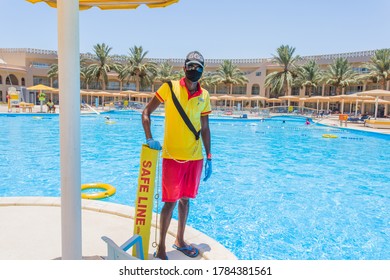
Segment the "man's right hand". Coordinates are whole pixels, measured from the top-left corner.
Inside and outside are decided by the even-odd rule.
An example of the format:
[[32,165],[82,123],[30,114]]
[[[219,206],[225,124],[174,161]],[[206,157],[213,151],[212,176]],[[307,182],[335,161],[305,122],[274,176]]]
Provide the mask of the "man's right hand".
[[153,138],[150,138],[146,140],[146,142],[149,147],[149,148],[157,150],[161,150],[162,148],[159,142],[159,141],[154,140]]

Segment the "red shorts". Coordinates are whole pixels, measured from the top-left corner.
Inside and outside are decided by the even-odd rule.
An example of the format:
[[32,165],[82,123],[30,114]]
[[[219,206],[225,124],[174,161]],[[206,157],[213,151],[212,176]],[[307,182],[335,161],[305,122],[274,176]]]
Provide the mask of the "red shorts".
[[182,198],[195,198],[198,192],[202,171],[203,163],[203,159],[201,160],[188,161],[183,163],[179,163],[172,159],[165,159],[164,157],[162,165],[162,202],[175,202]]

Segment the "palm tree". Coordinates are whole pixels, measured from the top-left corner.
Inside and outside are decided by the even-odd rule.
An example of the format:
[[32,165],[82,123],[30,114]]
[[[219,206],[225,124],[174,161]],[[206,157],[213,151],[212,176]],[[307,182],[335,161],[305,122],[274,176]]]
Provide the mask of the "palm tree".
[[88,72],[88,63],[90,63],[89,59],[82,57],[80,57],[80,85],[82,89],[83,87],[83,82],[85,85],[87,90],[89,88],[89,84],[93,79],[92,74]]
[[203,85],[201,86],[210,87],[217,85],[217,80],[216,82],[215,77],[216,73],[214,72],[207,71],[205,72],[204,72],[199,82]]
[[94,46],[94,51],[97,58],[97,62],[88,65],[86,72],[87,75],[101,84],[103,90],[105,90],[108,83],[108,73],[112,70],[116,69],[117,65],[111,61],[109,54],[112,48],[107,45],[103,44],[98,44]]
[[317,88],[317,87],[321,82],[323,78],[323,72],[320,68],[318,64],[313,60],[309,60],[305,65],[299,67],[297,72],[298,76],[296,80],[296,83],[305,88],[305,92],[308,91],[309,93],[309,97],[311,97],[313,92],[313,88]]
[[369,73],[367,74],[362,75],[362,78],[372,80],[373,82],[380,83],[383,90],[387,89],[386,88],[386,84],[390,79],[390,49],[383,49],[375,51],[373,58],[372,56],[369,62],[364,66],[368,69]]
[[144,86],[149,85],[153,82],[153,78],[157,75],[157,64],[146,59],[147,51],[144,52],[142,46],[139,47],[135,46],[132,48],[130,50],[128,61],[119,74],[119,78],[122,79],[134,80],[136,83],[136,91],[140,91],[140,86]]
[[292,85],[294,79],[297,75],[296,62],[301,58],[298,56],[294,56],[295,48],[288,45],[281,45],[277,50],[277,55],[273,55],[273,62],[282,67],[282,70],[280,71],[273,72],[267,75],[265,81],[265,86],[270,87],[271,91],[278,95],[282,90],[285,96],[286,94],[287,96],[288,90]]
[[48,71],[47,75],[50,79],[50,86],[53,87],[53,79],[58,78],[58,64],[55,64],[55,63],[51,65]]
[[332,63],[334,64],[329,65],[327,70],[324,74],[325,83],[336,87],[336,95],[340,95],[341,89],[346,87],[357,82],[358,81],[358,77],[357,73],[353,71],[352,67],[346,58],[338,58]]
[[[51,79],[51,87],[53,87],[53,79],[58,78],[58,73],[59,69],[58,64],[54,63],[50,66],[47,76]],[[87,75],[86,71],[87,69],[87,62],[88,60],[86,58],[80,57],[80,78],[82,79],[86,79]]]
[[154,79],[163,83],[167,82],[176,78],[176,74],[173,71],[173,66],[167,61],[166,61],[158,66],[156,75]]
[[[216,72],[212,74],[211,83],[220,84],[225,84],[228,88],[228,94],[231,94],[231,90],[230,90],[232,85],[243,85],[248,82],[248,80],[244,73],[238,68],[238,66],[233,64],[231,60],[224,60],[223,62],[218,68]],[[205,79],[205,80],[209,79],[206,74]]]

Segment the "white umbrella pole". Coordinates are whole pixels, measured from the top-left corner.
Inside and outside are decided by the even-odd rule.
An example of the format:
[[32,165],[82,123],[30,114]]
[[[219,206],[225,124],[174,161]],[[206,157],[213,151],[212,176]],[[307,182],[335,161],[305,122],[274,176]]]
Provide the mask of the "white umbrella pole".
[[375,119],[377,119],[378,106],[378,102],[379,96],[376,96],[375,103]]
[[[43,113],[43,106],[42,108],[43,104],[43,101],[42,101],[40,96],[42,95],[39,95],[40,107],[40,113]],[[40,93],[42,92],[41,90]]]
[[60,117],[60,159],[61,181],[61,222],[62,244],[62,259],[67,260],[76,260],[82,258],[81,203],[81,177],[80,154],[80,84],[79,75],[80,71],[79,56],[79,0],[57,0],[58,14],[58,52],[60,92],[65,93],[60,95],[60,104],[61,108]]
[[358,106],[358,99],[356,100],[355,111],[355,118],[357,116]]

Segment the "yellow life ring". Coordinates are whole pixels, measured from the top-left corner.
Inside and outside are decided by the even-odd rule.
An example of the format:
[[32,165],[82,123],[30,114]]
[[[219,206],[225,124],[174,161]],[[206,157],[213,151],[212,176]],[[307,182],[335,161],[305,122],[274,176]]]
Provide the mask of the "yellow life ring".
[[322,137],[325,138],[338,138],[338,136],[337,135],[329,134],[323,134]]
[[108,120],[104,122],[107,124],[115,124],[116,122],[117,121]]
[[92,183],[84,184],[81,186],[81,190],[92,189],[102,189],[103,191],[92,193],[81,193],[81,197],[84,199],[99,199],[106,198],[115,194],[116,190],[112,185],[104,183],[96,182],[97,183]]

